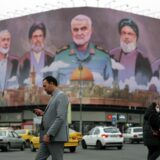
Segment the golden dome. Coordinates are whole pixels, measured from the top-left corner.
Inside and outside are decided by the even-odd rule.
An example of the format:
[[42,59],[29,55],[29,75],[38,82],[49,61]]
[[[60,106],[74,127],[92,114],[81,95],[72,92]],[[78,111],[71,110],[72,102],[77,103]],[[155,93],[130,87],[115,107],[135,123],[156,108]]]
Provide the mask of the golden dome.
[[70,80],[72,81],[76,81],[82,79],[80,80],[89,81],[93,81],[93,75],[91,71],[86,67],[83,66],[82,70],[81,70],[78,68],[77,68],[72,72]]

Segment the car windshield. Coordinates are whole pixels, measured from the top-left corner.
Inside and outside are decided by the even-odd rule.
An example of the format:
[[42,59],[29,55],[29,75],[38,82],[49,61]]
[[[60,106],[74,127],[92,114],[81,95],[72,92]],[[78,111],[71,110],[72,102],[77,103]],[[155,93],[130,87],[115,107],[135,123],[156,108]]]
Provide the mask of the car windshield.
[[69,128],[69,133],[73,133],[77,131],[74,130]]
[[0,136],[6,136],[7,132],[5,131],[0,131]]
[[24,130],[15,130],[16,133],[21,134],[25,134],[27,132]]
[[136,132],[142,132],[142,128],[134,128],[133,131]]
[[119,131],[119,129],[117,128],[104,128],[104,132],[107,133],[118,133]]

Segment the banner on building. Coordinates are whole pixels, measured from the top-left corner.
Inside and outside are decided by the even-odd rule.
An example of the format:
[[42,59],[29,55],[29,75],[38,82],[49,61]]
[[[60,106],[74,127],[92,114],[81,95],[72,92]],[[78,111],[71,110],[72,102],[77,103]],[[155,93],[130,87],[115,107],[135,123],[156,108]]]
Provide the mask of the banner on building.
[[70,99],[71,104],[87,104],[110,105],[137,106],[144,106],[146,102],[156,96],[159,96],[160,90],[160,60],[159,56],[160,46],[159,44],[160,40],[159,32],[160,24],[160,20],[130,13],[110,9],[83,7],[81,8],[70,8],[54,10],[7,20],[0,22],[0,71],[1,75],[0,80],[0,106],[21,106],[40,105],[47,104],[49,97],[43,92],[42,81],[45,76],[51,75],[56,77],[59,83],[59,87],[66,92]]

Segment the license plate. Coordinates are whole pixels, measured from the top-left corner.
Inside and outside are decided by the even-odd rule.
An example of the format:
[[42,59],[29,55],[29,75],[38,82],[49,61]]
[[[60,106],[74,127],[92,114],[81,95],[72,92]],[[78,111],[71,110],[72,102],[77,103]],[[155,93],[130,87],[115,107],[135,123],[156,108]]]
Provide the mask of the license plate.
[[110,137],[117,137],[117,135],[110,135]]

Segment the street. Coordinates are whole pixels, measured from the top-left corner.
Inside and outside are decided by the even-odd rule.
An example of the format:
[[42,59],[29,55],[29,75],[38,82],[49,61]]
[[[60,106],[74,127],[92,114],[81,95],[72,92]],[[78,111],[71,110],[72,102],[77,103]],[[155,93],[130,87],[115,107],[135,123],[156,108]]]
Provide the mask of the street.
[[[101,150],[98,150],[94,148],[88,148],[87,150],[83,150],[80,145],[80,147],[78,147],[75,153],[70,153],[68,149],[65,149],[64,152],[64,160],[99,160],[97,159],[104,160],[142,160],[146,160],[147,155],[147,151],[146,147],[142,144],[124,144],[124,146],[122,150],[118,150],[115,148],[109,148]],[[1,150],[0,154],[1,160],[13,160],[11,159],[20,160],[34,160],[34,158],[36,154],[36,152],[31,152],[30,149],[26,149],[25,151],[13,150],[12,150],[8,152],[2,152]],[[50,160],[51,160],[51,158],[47,159]],[[158,159],[159,160],[160,160],[160,158]]]

